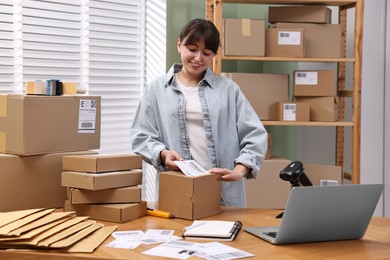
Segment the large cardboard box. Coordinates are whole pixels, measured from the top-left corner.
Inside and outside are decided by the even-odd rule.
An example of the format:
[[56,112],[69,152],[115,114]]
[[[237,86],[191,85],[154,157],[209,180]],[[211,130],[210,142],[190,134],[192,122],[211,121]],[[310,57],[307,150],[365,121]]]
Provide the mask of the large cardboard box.
[[289,74],[277,74],[243,73],[222,73],[222,75],[231,79],[237,83],[257,114],[261,120],[272,120],[276,121],[278,117],[278,111],[277,103],[281,100],[287,100],[289,95]]
[[82,189],[93,190],[99,190],[131,186],[142,185],[142,169],[134,169],[136,170],[101,173],[70,172],[62,172],[61,184],[65,187],[70,187]]
[[291,102],[287,101],[280,101],[279,103],[278,116],[278,120],[283,121],[291,121],[302,122],[306,122],[310,121],[310,104],[308,103]]
[[312,23],[329,24],[331,21],[331,9],[325,6],[319,5],[304,5],[298,6],[270,6],[268,12],[268,21],[271,23],[281,22],[298,23]]
[[312,58],[339,58],[343,56],[343,51],[342,32],[342,28],[340,24],[321,24],[299,23],[276,23],[276,27],[280,29],[303,28],[304,32],[305,57]]
[[220,176],[213,174],[208,174],[197,176],[187,176],[180,172],[169,171],[160,173],[159,190],[159,209],[165,211],[172,213],[175,217],[184,219],[193,220],[215,215],[221,211],[221,197]]
[[[280,209],[284,209],[286,203],[291,190],[291,186],[290,182],[282,180],[279,176],[280,171],[284,169],[291,161],[284,159],[276,158],[278,159],[265,160],[258,179],[246,180],[247,208],[261,208]],[[318,185],[322,182],[328,185],[334,185],[332,184],[342,185],[343,181],[343,174],[342,167],[330,165],[310,164],[303,163],[305,173],[314,185]]]
[[292,28],[266,28],[265,52],[265,56],[270,57],[279,57],[300,58],[305,57],[305,48],[304,35],[306,32],[298,25]]
[[224,19],[223,22],[224,23],[223,30],[223,43],[224,47],[223,50],[223,54],[227,56],[260,56],[260,57],[265,55],[265,20],[247,19]]
[[77,215],[82,216],[88,216],[92,219],[111,222],[122,223],[136,219],[147,215],[147,203],[143,201],[144,202],[139,203],[117,204],[82,204],[74,205],[65,199],[63,207],[64,211],[75,211]]
[[[27,156],[23,156],[4,154],[0,154],[0,212],[22,210],[34,208],[53,208],[62,207],[63,202],[66,197],[66,189],[61,186],[62,158],[64,155],[75,154],[70,152],[68,153],[55,153],[43,155]],[[93,153],[88,151],[84,153]]]
[[294,101],[299,102],[310,103],[310,121],[329,122],[337,121],[337,110],[338,108],[337,97],[294,97]]
[[336,96],[336,71],[332,70],[295,70],[294,73],[293,82],[294,96]]
[[73,188],[69,188],[68,193],[68,199],[71,204],[80,204],[113,203],[137,203],[141,202],[141,187],[137,186],[131,186],[129,187],[117,188],[101,190],[89,190]]
[[95,172],[93,173],[104,172],[119,171],[137,169],[142,169],[142,158],[140,155],[130,154],[112,154],[108,155],[102,154],[96,154],[98,155],[74,156],[63,156],[63,171],[89,172]]
[[32,96],[16,94],[2,94],[0,97],[0,152],[4,153],[20,155],[31,155],[84,150],[96,149],[100,148],[100,97],[96,96]]

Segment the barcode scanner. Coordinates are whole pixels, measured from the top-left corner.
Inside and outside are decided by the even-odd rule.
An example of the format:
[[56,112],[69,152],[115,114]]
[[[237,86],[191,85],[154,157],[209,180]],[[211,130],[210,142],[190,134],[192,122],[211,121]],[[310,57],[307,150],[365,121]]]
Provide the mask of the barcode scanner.
[[[280,178],[291,183],[291,187],[299,187],[300,185],[305,186],[312,186],[312,182],[310,180],[304,172],[304,168],[302,162],[298,161],[294,161],[285,167],[279,174]],[[283,216],[283,212],[276,216],[276,218],[280,218]]]

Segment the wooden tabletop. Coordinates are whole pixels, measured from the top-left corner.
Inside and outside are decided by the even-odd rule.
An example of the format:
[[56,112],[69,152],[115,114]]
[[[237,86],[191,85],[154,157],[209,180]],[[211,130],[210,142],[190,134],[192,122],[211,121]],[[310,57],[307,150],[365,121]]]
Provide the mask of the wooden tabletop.
[[[389,259],[390,255],[390,218],[374,217],[371,222],[365,236],[360,240],[339,241],[331,242],[309,243],[286,245],[272,245],[242,230],[234,242],[222,242],[228,245],[248,252],[256,255],[253,259],[351,259],[355,260],[366,259]],[[114,239],[111,235],[104,243],[91,254],[77,253],[64,253],[8,250],[0,250],[0,259],[15,260],[31,259],[35,260],[56,259],[54,260],[69,259],[75,260],[106,259],[165,259],[161,257],[154,257],[141,254],[146,250],[156,246],[157,245],[142,245],[133,250],[110,248],[103,246]],[[274,217],[282,211],[275,210],[253,209],[224,208],[220,214],[205,219],[216,220],[226,220],[231,221],[240,220],[244,227],[259,226],[278,225],[280,221]],[[190,225],[192,221],[181,219],[167,219],[149,216],[146,216],[126,223],[120,224],[105,222],[101,222],[108,225],[118,225],[117,231],[157,229],[162,229],[175,230],[175,236],[181,236],[184,227]],[[197,240],[193,242],[211,242],[205,241]],[[197,259],[195,256],[190,259]]]

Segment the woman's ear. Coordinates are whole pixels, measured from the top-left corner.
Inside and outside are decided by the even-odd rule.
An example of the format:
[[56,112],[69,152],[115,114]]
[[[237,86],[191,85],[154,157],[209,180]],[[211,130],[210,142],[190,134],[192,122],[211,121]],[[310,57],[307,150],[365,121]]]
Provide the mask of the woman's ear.
[[181,45],[181,41],[179,37],[177,41],[177,47],[179,55],[181,51],[180,50]]

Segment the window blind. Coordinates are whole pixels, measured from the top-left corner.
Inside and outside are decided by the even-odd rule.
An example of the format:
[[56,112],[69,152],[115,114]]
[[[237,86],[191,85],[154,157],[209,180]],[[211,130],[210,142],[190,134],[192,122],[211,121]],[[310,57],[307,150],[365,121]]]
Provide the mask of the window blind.
[[13,47],[13,36],[14,38],[13,29],[13,0],[0,0],[0,92],[12,92],[14,88],[14,63],[13,56],[14,58]]

